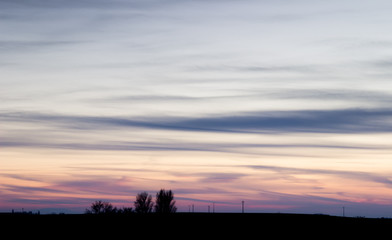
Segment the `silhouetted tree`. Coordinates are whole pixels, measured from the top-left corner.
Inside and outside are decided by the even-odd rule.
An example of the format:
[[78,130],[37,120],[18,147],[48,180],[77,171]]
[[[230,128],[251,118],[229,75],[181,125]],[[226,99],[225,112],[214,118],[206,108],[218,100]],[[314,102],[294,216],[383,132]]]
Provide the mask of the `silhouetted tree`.
[[91,214],[108,214],[115,213],[117,212],[117,208],[113,207],[114,206],[110,203],[99,200],[100,201],[95,201],[90,207],[90,209],[86,209],[86,213]]
[[175,205],[174,196],[174,195],[171,190],[165,191],[167,190],[162,189],[156,194],[155,211],[157,213],[175,213],[177,209]]
[[152,196],[150,195],[146,192],[143,192],[138,194],[137,193],[136,200],[134,203],[135,211],[137,213],[151,213],[153,207]]

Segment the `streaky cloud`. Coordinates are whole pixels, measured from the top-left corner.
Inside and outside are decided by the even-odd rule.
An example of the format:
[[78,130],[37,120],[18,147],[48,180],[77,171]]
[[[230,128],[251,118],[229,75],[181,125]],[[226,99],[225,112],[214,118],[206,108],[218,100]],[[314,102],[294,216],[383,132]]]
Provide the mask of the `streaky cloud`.
[[4,184],[1,186],[5,188],[9,191],[18,192],[28,193],[30,194],[38,192],[53,193],[70,193],[67,191],[46,187],[38,187],[20,186],[16,186],[8,184]]
[[392,187],[392,181],[388,176],[380,174],[367,172],[351,171],[338,170],[324,169],[308,169],[304,168],[284,167],[277,166],[261,165],[249,165],[244,167],[253,169],[270,171],[282,174],[305,174],[328,175],[332,175],[344,178],[350,178],[359,180],[375,182],[379,183],[384,184],[389,187]]
[[178,121],[176,125],[184,128],[189,127],[189,129],[203,129],[211,131],[244,132],[305,132],[328,133],[359,133],[382,132],[391,132],[392,126],[387,119],[392,116],[392,111],[388,109],[378,109],[374,110],[360,109],[340,109],[338,110],[310,110],[288,111],[276,111],[248,113],[229,116],[207,117]]
[[[243,153],[249,154],[258,149],[293,149],[297,148],[316,149],[335,149],[358,150],[384,150],[389,149],[388,146],[376,145],[352,145],[310,144],[267,144],[237,143],[209,143],[185,142],[172,141],[164,143],[144,142],[138,142],[120,141],[106,142],[103,140],[96,143],[89,143],[81,142],[76,138],[73,143],[66,143],[59,139],[55,141],[45,140],[40,140],[14,139],[10,141],[5,140],[0,140],[0,146],[4,148],[37,148],[56,149],[71,150],[94,151],[195,151],[210,152]],[[291,153],[262,153],[262,155],[277,156],[298,156],[305,157],[309,155]]]
[[248,133],[261,133],[265,132],[286,133],[294,132],[311,133],[347,133],[351,134],[362,133],[379,133],[392,132],[392,124],[390,121],[392,114],[392,109],[338,109],[334,110],[315,110],[281,111],[271,111],[236,113],[231,115],[198,117],[193,118],[164,116],[160,117],[127,118],[123,116],[117,117],[85,116],[37,113],[28,112],[8,113],[1,113],[0,120],[4,121],[21,122],[28,122],[34,124],[44,124],[59,128],[85,130],[101,130],[119,128],[139,128],[184,131]]

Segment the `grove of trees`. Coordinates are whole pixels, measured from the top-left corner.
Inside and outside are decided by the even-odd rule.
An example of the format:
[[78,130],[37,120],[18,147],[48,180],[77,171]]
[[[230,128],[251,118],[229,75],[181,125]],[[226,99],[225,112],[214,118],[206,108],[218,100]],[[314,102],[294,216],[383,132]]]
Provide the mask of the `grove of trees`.
[[170,213],[174,213],[177,211],[177,207],[175,206],[174,193],[170,190],[161,189],[160,191],[156,193],[155,204],[152,200],[152,196],[146,192],[142,192],[136,195],[136,199],[134,202],[134,209],[126,207],[119,209],[115,207],[109,202],[99,200],[91,204],[90,208],[86,209],[85,214],[127,214],[135,212],[136,213],[145,214],[154,212],[164,214]]

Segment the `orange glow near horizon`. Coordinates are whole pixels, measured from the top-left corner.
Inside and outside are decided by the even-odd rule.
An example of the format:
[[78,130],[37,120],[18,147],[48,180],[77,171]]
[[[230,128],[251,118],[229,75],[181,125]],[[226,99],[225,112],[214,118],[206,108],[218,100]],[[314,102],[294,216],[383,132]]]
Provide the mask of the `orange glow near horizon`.
[[[141,151],[91,151],[26,149],[3,149],[0,154],[0,159],[7,159],[2,164],[0,175],[2,198],[1,202],[2,210],[23,208],[28,209],[55,208],[85,209],[94,200],[105,199],[117,206],[133,206],[134,198],[138,192],[146,191],[153,195],[161,188],[170,189],[174,191],[180,211],[188,211],[189,205],[196,205],[201,212],[205,210],[215,202],[217,211],[238,211],[237,203],[245,199],[248,211],[292,211],[307,204],[338,206],[344,204],[373,204],[386,205],[391,204],[392,193],[390,189],[391,173],[387,160],[390,150],[379,150],[375,153],[369,150],[317,148],[310,151],[305,148],[287,149],[283,148],[247,149],[235,153],[221,152],[157,151],[153,152]],[[244,154],[247,150],[252,154]],[[372,161],[367,160],[372,155]]]

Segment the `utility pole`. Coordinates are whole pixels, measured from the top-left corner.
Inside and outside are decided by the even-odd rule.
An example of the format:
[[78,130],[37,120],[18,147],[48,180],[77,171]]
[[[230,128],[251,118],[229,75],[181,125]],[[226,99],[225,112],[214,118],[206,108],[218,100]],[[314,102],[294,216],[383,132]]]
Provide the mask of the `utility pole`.
[[244,201],[242,201],[242,213],[244,213]]
[[210,213],[210,205],[208,205],[208,213]]
[[345,217],[345,207],[343,205],[342,209],[343,217]]

